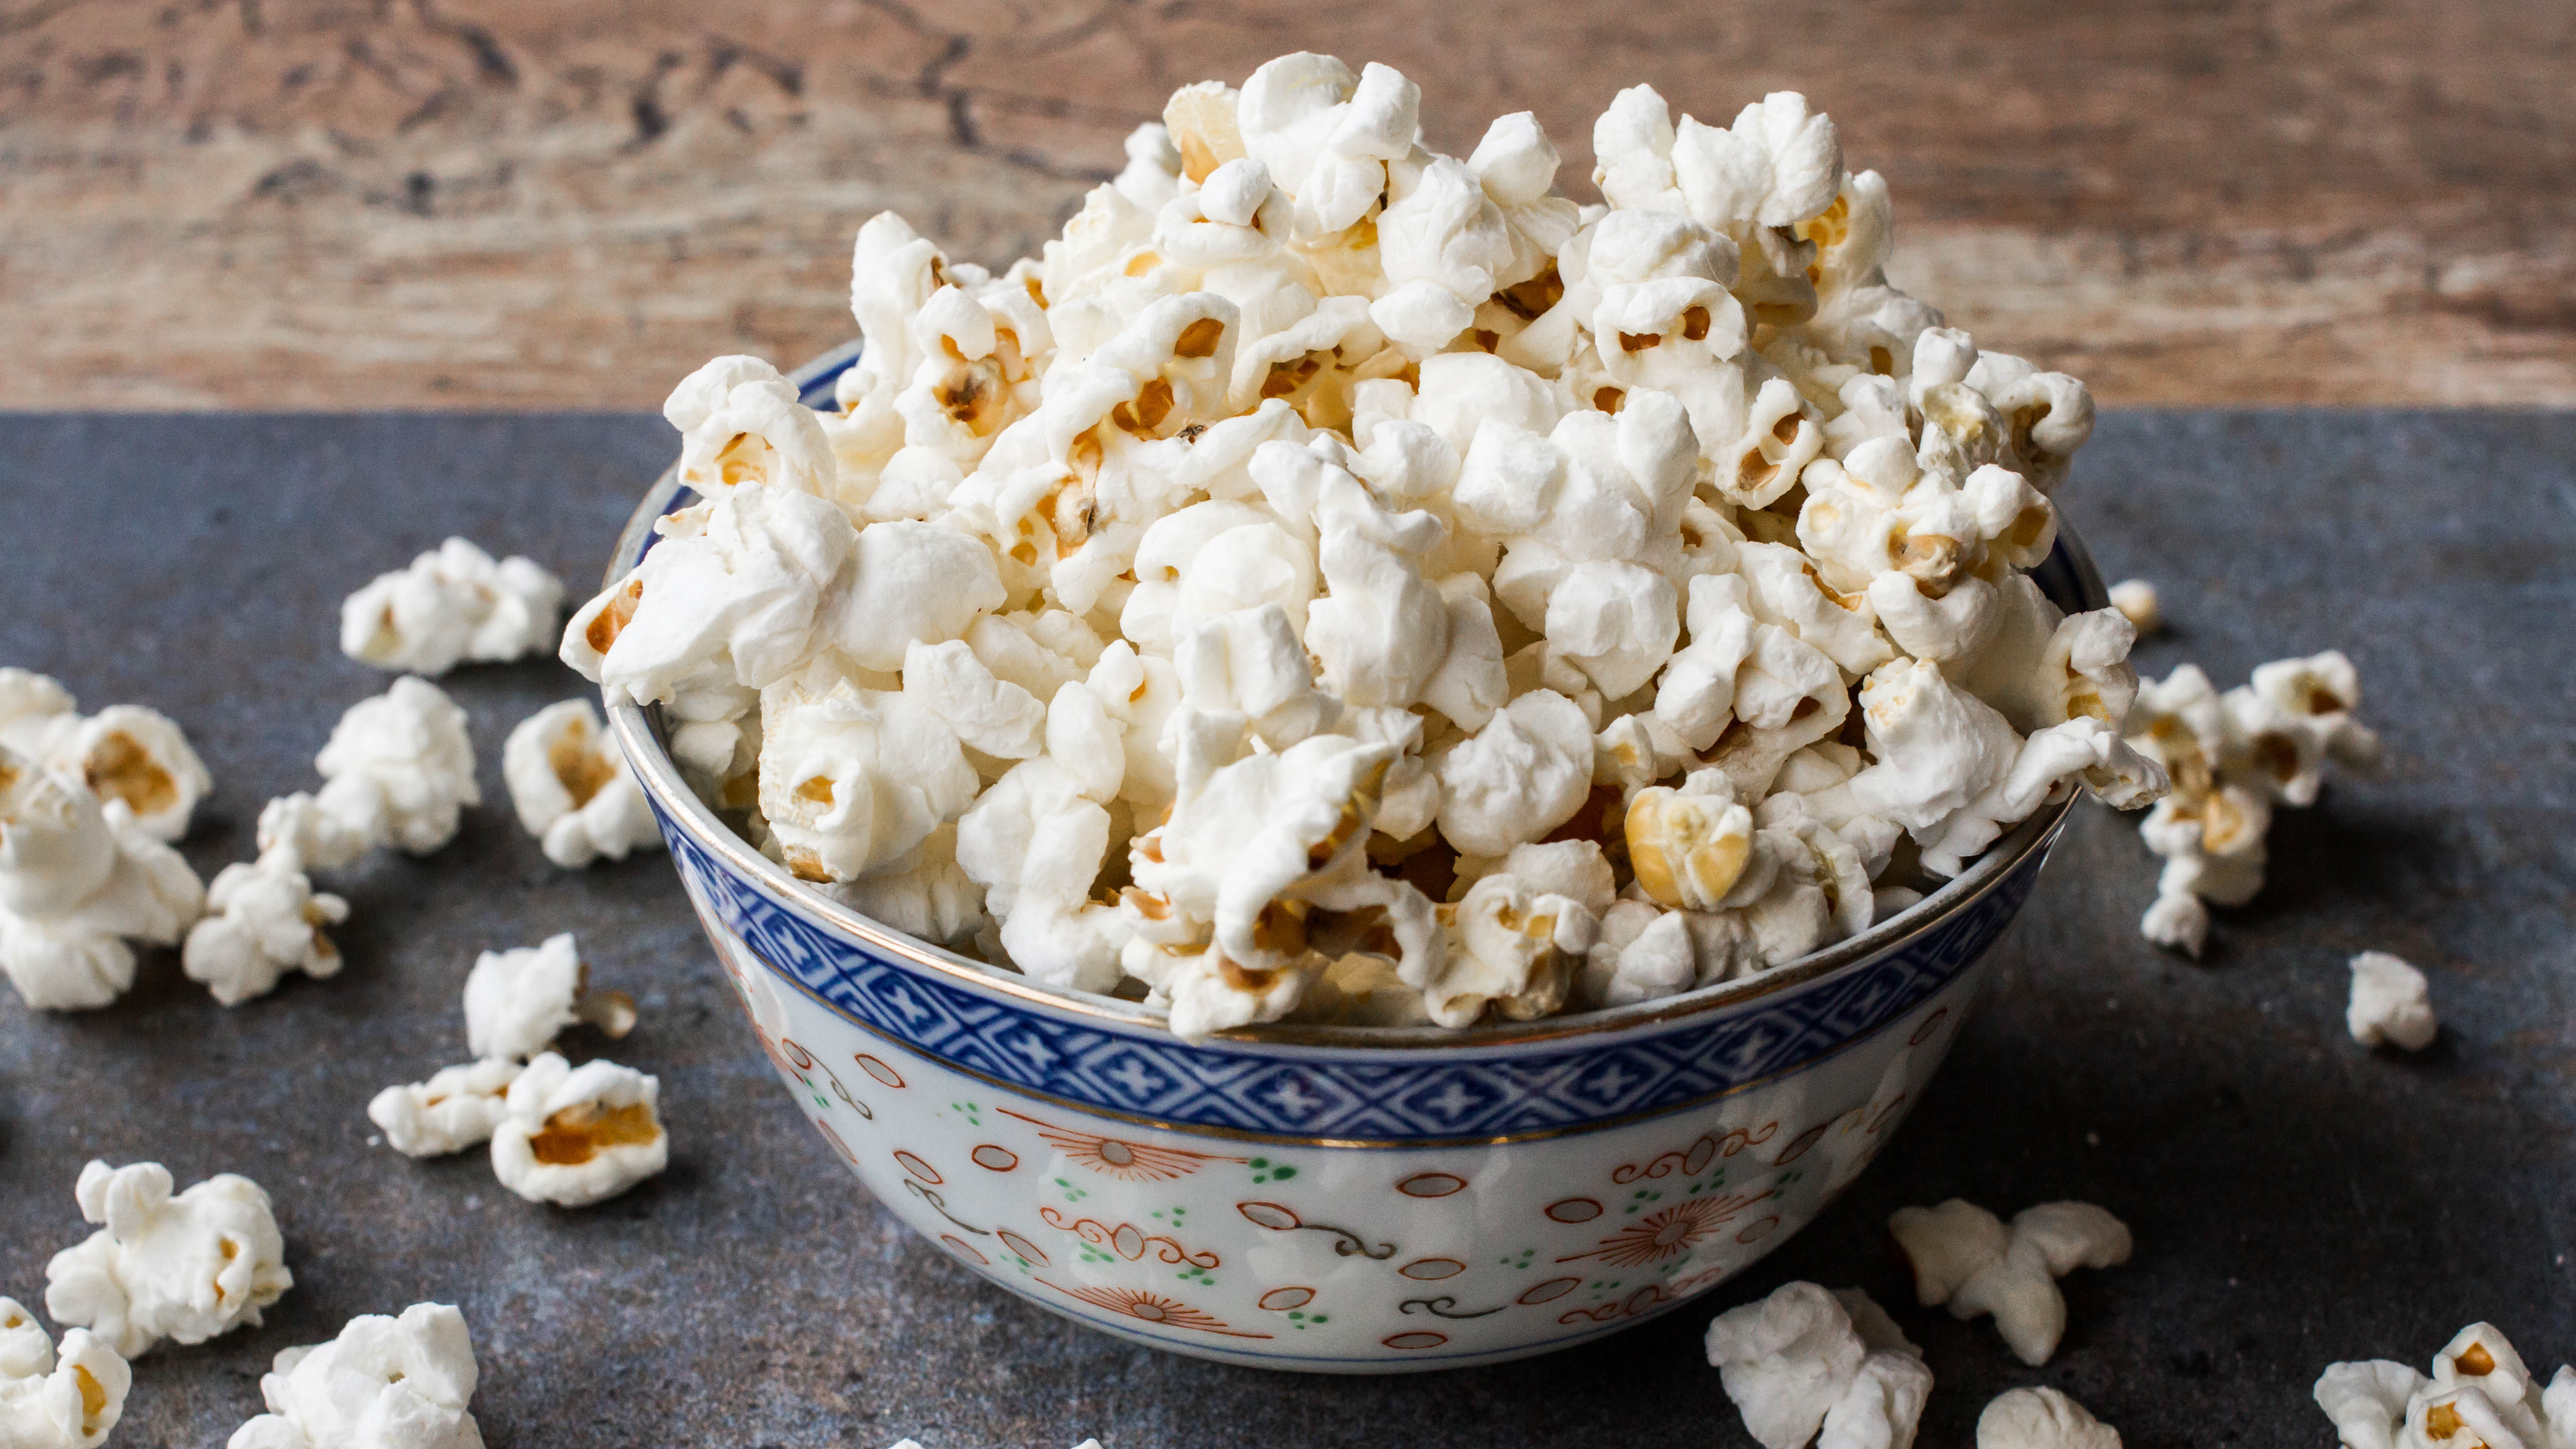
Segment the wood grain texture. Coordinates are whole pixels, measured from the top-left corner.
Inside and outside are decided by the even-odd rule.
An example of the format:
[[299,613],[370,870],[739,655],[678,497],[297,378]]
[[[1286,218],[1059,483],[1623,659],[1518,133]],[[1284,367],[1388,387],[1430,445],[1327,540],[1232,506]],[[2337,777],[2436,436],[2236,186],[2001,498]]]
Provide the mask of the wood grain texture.
[[962,257],[1005,262],[1051,232],[1172,88],[1303,46],[1398,65],[1422,84],[1432,144],[1463,151],[1494,114],[1532,108],[1566,152],[1568,190],[1589,197],[1589,124],[1620,85],[1650,80],[1679,108],[1720,121],[1768,89],[1798,87],[1837,116],[1850,159],[1890,177],[1902,226],[1895,277],[1987,340],[2086,376],[2107,403],[2576,402],[2576,7],[2483,0],[1896,4],[1439,3],[1435,0],[1237,4],[740,0],[721,6],[557,0],[0,0],[0,405],[19,407],[649,406],[706,355],[748,349],[791,363],[848,334],[845,258],[858,222],[895,207]]

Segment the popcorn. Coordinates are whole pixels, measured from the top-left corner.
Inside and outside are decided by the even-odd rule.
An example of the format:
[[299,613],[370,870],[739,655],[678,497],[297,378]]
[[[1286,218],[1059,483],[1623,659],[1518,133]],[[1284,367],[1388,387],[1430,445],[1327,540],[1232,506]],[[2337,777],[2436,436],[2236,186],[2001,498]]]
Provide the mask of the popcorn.
[[350,1320],[330,1343],[281,1350],[259,1386],[268,1411],[244,1423],[228,1440],[228,1449],[479,1449],[482,1440],[469,1406],[478,1378],[469,1330],[460,1312],[450,1305],[425,1303],[408,1308],[397,1318],[366,1314]]
[[2103,1425],[2075,1401],[2053,1387],[2014,1389],[1992,1400],[1980,1416],[1977,1427],[1976,1449],[2120,1449],[2122,1440],[2116,1429]]
[[2133,1243],[2128,1228],[2098,1206],[2072,1202],[2046,1203],[2021,1211],[2008,1228],[1984,1208],[1953,1198],[1934,1208],[1905,1207],[1890,1217],[1889,1228],[1913,1267],[1919,1302],[1927,1307],[1946,1304],[1958,1320],[1991,1313],[2011,1350],[2026,1364],[2040,1366],[2053,1354],[2065,1329],[2066,1305],[2054,1281],[2077,1267],[2105,1268],[2127,1262]]
[[269,802],[260,815],[258,837],[261,853],[289,846],[305,867],[342,867],[375,845],[392,844],[418,856],[434,852],[454,838],[462,808],[482,801],[464,712],[433,684],[407,675],[383,694],[354,704],[337,723],[315,763],[327,784],[318,794],[299,793]]
[[898,692],[856,688],[847,681],[811,675],[782,680],[763,692],[760,805],[772,832],[772,847],[798,879],[841,882],[909,866],[911,854],[936,827],[959,817],[974,799],[979,782],[956,737],[938,717]]
[[[1276,1020],[1450,1024],[1643,1001],[1781,966],[1906,907],[2029,817],[2080,788],[2127,809],[2163,793],[2171,758],[2125,741],[2133,628],[2112,609],[2064,617],[2029,578],[2056,546],[2055,490],[2093,421],[2082,385],[1976,342],[1888,282],[1895,212],[1883,177],[1845,170],[1833,122],[1784,91],[1709,127],[1640,86],[1620,94],[1593,129],[1604,207],[1553,195],[1562,155],[1528,112],[1494,120],[1464,161],[1424,149],[1419,89],[1392,69],[1303,53],[1177,91],[1056,238],[1000,275],[950,259],[890,213],[859,228],[850,293],[865,351],[810,419],[765,363],[722,357],[683,383],[667,408],[702,500],[666,518],[646,559],[574,615],[562,655],[618,698],[660,705],[685,779],[794,873],[881,921],[1066,989],[1142,997],[1190,1039]],[[2303,791],[2331,746],[2359,757],[2365,735],[2323,715],[2337,685],[2323,664],[2233,705],[2278,771],[2251,809]]]
[[482,953],[469,973],[463,994],[469,1048],[480,1058],[522,1061],[545,1051],[562,1031],[582,1022],[594,1025],[612,1039],[622,1039],[632,1028],[636,1015],[631,997],[621,991],[594,993],[587,991],[588,971],[572,932],[552,936],[538,946]]
[[1522,694],[1490,719],[1484,728],[1438,753],[1434,766],[1443,788],[1438,826],[1449,842],[1472,854],[1500,855],[1521,843],[1537,840],[1572,817],[1590,793],[1593,728],[1573,702],[1554,690],[1541,689]]
[[2305,805],[2316,799],[2328,761],[2363,770],[2377,765],[2380,739],[2354,717],[2360,697],[2357,670],[2341,652],[2331,652],[2258,666],[2253,682],[2221,695],[2197,666],[2180,665],[2165,681],[2140,684],[2127,740],[2137,753],[2157,763],[2172,780],[2172,791],[2152,808],[2139,828],[2150,849],[2165,859],[2154,902],[2140,924],[2148,940],[2198,956],[2210,922],[2204,901],[2241,906],[2261,890],[2267,859],[2265,839],[2276,804]]
[[2390,1042],[2412,1052],[2430,1047],[2440,1028],[2429,1002],[2425,974],[2396,956],[2367,950],[2350,959],[2352,978],[2346,1022],[2353,1039],[2368,1047]]
[[2576,1425],[2576,1368],[2562,1366],[2544,1388],[2503,1334],[2483,1321],[2464,1328],[2434,1358],[2430,1378],[2401,1363],[2381,1360],[2331,1363],[2315,1382],[2312,1397],[2334,1423],[2345,1449],[2392,1449],[2396,1446],[2478,1444],[2494,1449],[2515,1445],[2537,1449],[2565,1442]]
[[346,656],[377,668],[427,676],[439,676],[464,661],[509,661],[542,651],[555,636],[564,585],[535,562],[517,555],[498,562],[468,540],[453,536],[437,549],[420,555],[406,568],[381,575],[345,599],[341,609],[340,644]]
[[602,1059],[573,1068],[559,1055],[547,1051],[533,1059],[506,1091],[507,1114],[493,1129],[490,1152],[495,1173],[505,1188],[530,1201],[580,1208],[615,1196],[663,1170],[668,1160],[668,1138],[658,1115],[658,1079]]
[[344,960],[325,929],[347,919],[348,903],[336,895],[315,891],[291,846],[265,851],[255,862],[231,864],[218,874],[205,894],[207,915],[188,930],[181,958],[188,978],[207,984],[218,1003],[230,1006],[270,992],[289,971],[300,970],[318,979],[336,976]]
[[137,963],[127,939],[174,945],[202,910],[205,892],[194,873],[174,851],[136,826],[130,807],[120,798],[103,806],[87,789],[0,745],[0,968],[30,1007],[38,1009],[89,1009],[109,1005],[131,985]]
[[86,1329],[74,1328],[64,1336],[58,1360],[53,1343],[25,1308],[12,1299],[0,1296],[0,1423],[1,1443],[27,1449],[98,1449],[121,1417],[124,1401],[131,1386],[131,1370],[125,1359]]
[[412,1157],[448,1155],[487,1141],[507,1115],[506,1093],[524,1069],[517,1061],[502,1057],[485,1057],[474,1062],[443,1068],[423,1083],[386,1087],[370,1101],[366,1113],[394,1149]]
[[155,839],[173,843],[185,836],[195,806],[212,787],[211,776],[175,722],[156,711],[136,705],[112,705],[95,716],[79,715],[73,695],[49,677],[13,668],[0,668],[0,748],[11,749],[56,773],[81,782],[102,802],[122,801],[132,813],[134,827]]
[[547,859],[567,869],[580,869],[602,857],[620,861],[633,851],[662,845],[660,830],[639,782],[623,761],[622,750],[588,699],[573,699],[549,706],[514,727],[504,746],[503,777],[522,827],[540,842]]
[[2158,592],[2154,584],[2144,579],[2124,579],[2110,586],[2109,593],[2112,604],[2132,625],[2138,636],[2143,637],[2159,632],[2164,627]]
[[259,1326],[263,1311],[293,1285],[267,1194],[245,1177],[222,1173],[173,1196],[170,1171],[154,1162],[113,1169],[94,1160],[82,1170],[74,1192],[85,1220],[103,1227],[84,1242],[56,1253],[47,1266],[46,1311],[57,1321],[90,1329],[120,1357],[132,1360],[165,1339],[197,1344],[244,1324]]
[[1767,1449],[1801,1449],[1812,1441],[1822,1449],[1909,1449],[1933,1381],[1917,1347],[1906,1340],[1886,1313],[1857,1288],[1829,1292],[1812,1283],[1792,1282],[1765,1298],[1721,1313],[1706,1329],[1705,1351],[1753,1438]]

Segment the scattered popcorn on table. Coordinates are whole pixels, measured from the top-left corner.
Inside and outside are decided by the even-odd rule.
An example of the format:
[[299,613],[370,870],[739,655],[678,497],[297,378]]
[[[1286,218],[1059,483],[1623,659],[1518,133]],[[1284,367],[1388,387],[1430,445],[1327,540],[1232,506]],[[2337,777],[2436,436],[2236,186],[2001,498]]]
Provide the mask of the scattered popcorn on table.
[[506,1093],[523,1069],[519,1062],[500,1058],[488,1058],[444,1068],[424,1082],[385,1088],[368,1104],[367,1115],[394,1149],[411,1157],[445,1156],[486,1142],[507,1112]]
[[2109,585],[2108,593],[2113,606],[2129,621],[2138,637],[2143,638],[2162,631],[2163,621],[2158,592],[2155,585],[2145,580],[2132,578]]
[[615,1196],[663,1170],[668,1160],[668,1137],[658,1116],[658,1079],[612,1062],[596,1060],[575,1068],[550,1051],[534,1059],[507,1090],[507,1113],[490,1137],[493,1167],[502,1185],[525,1199],[568,1207],[587,1206]]
[[481,803],[464,711],[434,684],[407,675],[381,695],[361,701],[344,713],[315,762],[326,783],[318,795],[301,792],[268,802],[258,821],[258,843],[263,854],[281,845],[292,846],[305,868],[336,869],[378,845],[393,845],[417,856],[435,852],[455,837],[462,807]]
[[2334,1424],[2344,1449],[2437,1449],[2476,1445],[2491,1449],[2551,1449],[2576,1441],[2576,1367],[2562,1366],[2544,1388],[2502,1333],[2483,1321],[2464,1328],[2434,1358],[2429,1379],[2403,1363],[2382,1360],[2331,1363],[2314,1384],[2313,1398]]
[[55,1254],[47,1267],[46,1310],[56,1321],[88,1327],[125,1359],[136,1358],[164,1339],[193,1345],[244,1324],[258,1326],[266,1309],[293,1284],[267,1194],[251,1181],[235,1174],[218,1174],[174,1196],[172,1175],[157,1162],[112,1169],[95,1159],[82,1170],[74,1191],[84,1219],[104,1226],[84,1242]]
[[183,949],[183,969],[189,978],[207,984],[217,1001],[227,1007],[272,991],[288,971],[301,970],[318,979],[338,974],[343,958],[324,928],[346,920],[348,904],[336,895],[314,891],[291,846],[264,851],[256,862],[231,864],[218,874],[205,895],[208,914],[189,929]]
[[2315,802],[2328,761],[2358,770],[2376,767],[2382,753],[2379,737],[2354,717],[2360,695],[2356,668],[2341,652],[2330,651],[2306,658],[2277,661],[2256,667],[2249,683],[2220,695],[2200,668],[2182,664],[2166,680],[2141,684],[2129,724],[2129,745],[2164,767],[2172,788],[2139,826],[2148,847],[2166,861],[2140,931],[2152,942],[2199,956],[2210,921],[2205,902],[2242,906],[2261,890],[2267,859],[2265,841],[2275,803],[2302,807]]
[[553,935],[538,946],[480,953],[462,993],[469,1048],[477,1057],[524,1061],[546,1050],[564,1029],[587,1021],[612,1039],[622,1039],[632,1029],[636,1016],[632,999],[624,991],[588,992],[588,965],[580,959],[573,933]]
[[341,607],[340,644],[347,657],[383,669],[437,677],[464,661],[507,661],[543,652],[556,639],[564,585],[532,560],[516,556],[498,562],[467,539],[451,537],[438,549],[419,555],[407,568],[380,575],[346,599]]
[[573,699],[547,707],[514,727],[504,747],[503,776],[521,825],[540,842],[547,859],[568,869],[580,869],[602,857],[621,861],[634,850],[660,847],[663,840],[642,788],[624,762],[621,749],[588,699]]
[[119,1420],[132,1380],[127,1361],[86,1329],[74,1328],[65,1334],[58,1359],[53,1342],[21,1304],[0,1296],[0,1449],[96,1449]]
[[1919,1302],[1926,1307],[1946,1304],[1953,1317],[1963,1320],[1991,1313],[2008,1346],[2026,1365],[2041,1366],[2054,1354],[2066,1327],[2067,1306],[2055,1280],[2079,1267],[2106,1268],[2128,1262],[2133,1246],[2129,1229],[2107,1211],[2088,1203],[2050,1202],[2022,1210],[2008,1227],[1987,1210],[1957,1198],[1933,1208],[1906,1207],[1892,1215],[1888,1226],[1913,1269]]
[[1761,1300],[1726,1311],[1711,1322],[1705,1336],[1706,1353],[1754,1439],[1768,1449],[1799,1449],[1813,1441],[1822,1449],[1909,1449],[1933,1380],[1918,1347],[1907,1341],[1887,1314],[1858,1288],[1829,1292],[1811,1283],[1793,1281]]
[[1936,888],[2033,812],[2082,788],[2131,809],[2163,793],[2165,774],[2123,740],[2134,628],[2113,608],[2064,617],[2027,576],[2055,542],[2054,492],[2094,424],[2082,383],[1977,345],[1887,282],[1893,209],[1880,176],[1846,171],[1833,122],[1785,91],[1705,126],[1641,85],[1620,94],[1592,132],[1603,208],[1554,195],[1560,153],[1527,112],[1497,119],[1464,161],[1422,148],[1419,89],[1391,68],[1302,53],[1178,92],[1056,240],[1000,274],[951,260],[891,212],[859,228],[850,299],[866,348],[819,413],[764,361],[721,356],[680,382],[665,406],[696,503],[657,522],[657,547],[571,617],[560,654],[615,699],[659,706],[690,785],[795,876],[884,921],[1072,991],[1144,993],[1185,1039],[1280,1019],[1474,1022],[1649,1000],[1769,969],[1848,937]]
[[2083,1406],[2053,1387],[2014,1389],[1992,1400],[1979,1417],[1975,1449],[2121,1449],[2122,1439],[2116,1429],[2098,1422]]
[[268,1411],[244,1423],[228,1440],[227,1449],[482,1449],[482,1439],[469,1405],[479,1377],[469,1329],[455,1306],[423,1303],[408,1308],[397,1318],[366,1314],[350,1320],[330,1343],[281,1350],[259,1385]]
[[16,668],[0,668],[0,745],[83,784],[103,802],[122,801],[132,811],[136,828],[158,840],[175,843],[186,834],[195,806],[212,788],[211,776],[175,722],[156,711],[136,705],[113,705],[94,716],[79,715],[74,697],[52,678]]
[[2350,959],[2352,977],[2346,1019],[2351,1036],[2365,1047],[2391,1043],[2410,1051],[2420,1051],[2432,1044],[2439,1032],[2439,1023],[2429,1001],[2426,978],[2420,970],[2396,956],[2368,950]]
[[204,889],[194,872],[174,850],[140,828],[125,799],[101,801],[76,779],[47,769],[28,757],[0,745],[0,967],[30,1008],[89,1009],[108,1005],[132,985],[137,962],[128,940],[175,945],[203,909]]

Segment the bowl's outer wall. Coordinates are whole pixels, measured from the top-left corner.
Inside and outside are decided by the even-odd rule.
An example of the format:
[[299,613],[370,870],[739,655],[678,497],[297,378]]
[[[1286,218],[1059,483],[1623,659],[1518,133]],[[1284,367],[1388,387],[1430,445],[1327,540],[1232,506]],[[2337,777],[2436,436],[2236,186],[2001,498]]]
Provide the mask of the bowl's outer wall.
[[1157,1127],[1012,1089],[840,1011],[731,933],[693,874],[683,873],[758,1036],[802,1110],[880,1203],[969,1268],[1050,1310],[1150,1346],[1257,1367],[1332,1372],[1403,1372],[1505,1360],[1562,1347],[1651,1318],[1739,1273],[1805,1224],[1874,1157],[1946,1054],[1984,973],[1973,958],[1885,1027],[1810,1056],[1770,1078],[1673,1113],[1535,1138],[1435,1146],[1258,1141]]
[[[1717,1285],[1796,1232],[1865,1165],[1928,1081],[1974,999],[1983,957],[2031,891],[2065,812],[2029,822],[1947,908],[1861,957],[1759,996],[1568,1038],[1387,1049],[1229,1041],[1183,1044],[1156,1024],[938,971],[804,908],[699,830],[692,803],[669,799],[669,769],[643,773],[682,878],[768,1054],[819,1130],[879,1200],[971,1268],[1054,1311],[1154,1347],[1263,1367],[1360,1373],[1450,1367],[1539,1353],[1634,1323]],[[2098,605],[2101,582],[2065,532],[2039,580],[2060,601]],[[824,406],[851,347],[799,373],[807,400]],[[651,547],[641,514],[611,574]]]

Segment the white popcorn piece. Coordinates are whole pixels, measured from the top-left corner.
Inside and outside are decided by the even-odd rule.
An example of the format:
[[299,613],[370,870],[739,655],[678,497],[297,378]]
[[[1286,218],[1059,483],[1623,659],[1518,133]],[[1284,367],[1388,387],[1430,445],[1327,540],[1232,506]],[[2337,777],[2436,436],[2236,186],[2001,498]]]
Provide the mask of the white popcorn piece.
[[538,840],[549,861],[568,869],[580,869],[601,858],[621,860],[634,851],[662,845],[662,835],[641,786],[623,759],[622,750],[588,699],[571,699],[546,707],[514,727],[503,748],[503,777],[522,828]]
[[462,992],[469,1048],[478,1057],[522,1062],[546,1051],[561,1032],[577,1024],[590,1024],[612,1039],[623,1039],[637,1019],[631,997],[621,991],[589,992],[587,963],[581,960],[574,935],[566,931],[535,946],[480,953]]
[[2387,1449],[2476,1444],[2498,1448],[2549,1449],[2567,1442],[2576,1424],[2576,1368],[2562,1366],[2545,1388],[2500,1330],[2483,1321],[2462,1329],[2434,1358],[2430,1377],[2388,1360],[2331,1363],[2314,1384],[2313,1398],[2334,1423],[2345,1449]]
[[1523,694],[1493,716],[1482,729],[1441,752],[1433,764],[1443,787],[1438,828],[1454,847],[1469,855],[1503,855],[1516,845],[1537,840],[1572,817],[1590,793],[1593,757],[1592,727],[1572,701],[1553,690],[1540,689]]
[[469,1405],[479,1377],[468,1326],[454,1306],[424,1302],[405,1309],[399,1317],[364,1315],[351,1319],[330,1343],[281,1350],[259,1386],[268,1411],[244,1423],[229,1439],[227,1449],[481,1449],[483,1441]]
[[366,1113],[394,1149],[413,1158],[446,1155],[486,1142],[507,1114],[506,1093],[524,1068],[516,1061],[503,1057],[488,1057],[436,1071],[426,1082],[386,1087],[370,1101]]
[[964,950],[992,926],[982,887],[962,868],[957,859],[957,826],[945,824],[926,838],[917,849],[918,862],[909,870],[859,879],[829,887],[831,893],[877,921],[920,938]]
[[670,1145],[658,1112],[658,1079],[606,1060],[595,1060],[575,1069],[557,1053],[546,1052],[536,1057],[507,1089],[507,1116],[492,1130],[491,1155],[496,1175],[504,1187],[530,1201],[580,1208],[618,1195],[666,1168]]
[[772,833],[772,846],[794,876],[809,881],[846,881],[910,867],[913,853],[937,826],[957,819],[974,800],[980,781],[964,756],[958,738],[940,718],[902,693],[861,688],[818,672],[781,681],[763,692],[760,806]]
[[1928,1307],[1946,1304],[1954,1317],[1963,1320],[1990,1313],[2011,1350],[2027,1365],[2043,1365],[2055,1350],[2066,1328],[2066,1304],[2055,1280],[2079,1267],[2105,1268],[2127,1262],[2133,1246],[2128,1228],[2105,1210],[2090,1204],[2069,1202],[2043,1203],[2018,1213],[2008,1228],[1984,1208],[1953,1198],[1935,1208],[1905,1207],[1892,1216],[1888,1226],[1913,1267],[1919,1302]]
[[1447,942],[1438,970],[1421,972],[1413,982],[1424,992],[1424,1005],[1434,1020],[1452,1027],[1472,1026],[1490,1005],[1507,1019],[1526,1020],[1551,1014],[1563,1005],[1597,936],[1597,918],[1579,902],[1503,870],[1477,880],[1459,901],[1437,908]]
[[106,803],[78,784],[0,746],[0,969],[31,1008],[59,1010],[92,1009],[110,1004],[131,985],[137,964],[128,939],[175,945],[203,909],[204,888],[178,853],[137,827],[124,800]]
[[186,976],[207,985],[218,1003],[229,1006],[272,992],[287,973],[299,970],[320,980],[338,974],[344,957],[325,929],[347,920],[348,903],[337,895],[315,891],[291,846],[265,850],[256,861],[226,866],[207,888],[206,915],[188,930],[181,957]]
[[664,403],[664,417],[683,437],[678,469],[682,485],[712,497],[742,485],[763,485],[831,498],[838,473],[830,442],[816,414],[802,405],[793,386],[767,361],[741,354],[715,358],[680,382]]
[[123,1357],[86,1329],[74,1328],[64,1336],[59,1357],[50,1338],[21,1304],[0,1296],[0,1443],[15,1449],[98,1449],[118,1422],[131,1384],[131,1369]]
[[2013,1389],[1991,1401],[1978,1418],[1976,1449],[2120,1449],[2122,1441],[2116,1429],[2098,1422],[2082,1405],[2052,1387]]
[[94,1160],[82,1170],[74,1192],[85,1220],[103,1227],[86,1241],[57,1253],[47,1265],[46,1310],[56,1321],[88,1328],[124,1359],[136,1358],[165,1339],[191,1345],[263,1319],[262,1312],[294,1284],[266,1193],[248,1179],[221,1173],[174,1195],[172,1175],[156,1162],[114,1168]]
[[1763,1299],[1720,1313],[1705,1332],[1705,1350],[1752,1437],[1766,1449],[1802,1449],[1812,1441],[1822,1449],[1909,1449],[1934,1380],[1917,1347],[1905,1340],[1887,1314],[1857,1288],[1829,1292],[1812,1283],[1792,1282]]
[[376,845],[393,845],[418,856],[443,848],[457,833],[462,808],[482,801],[464,711],[429,681],[406,675],[384,694],[359,702],[343,714],[315,762],[326,783],[321,792],[274,799],[262,810],[257,834],[261,853],[288,846],[308,868],[337,869]]
[[2149,580],[2131,578],[2111,585],[2108,592],[2113,607],[2129,620],[2139,637],[2145,637],[2161,631],[2164,622],[2157,588]]
[[1022,685],[999,678],[964,639],[929,645],[916,641],[907,648],[902,670],[904,694],[949,726],[962,744],[998,759],[1028,759],[1043,750],[1047,704]]
[[135,827],[156,839],[174,843],[186,834],[195,806],[212,788],[211,776],[177,724],[159,711],[136,705],[113,705],[93,716],[80,715],[74,696],[52,678],[20,669],[0,667],[0,745],[85,785],[101,802],[122,801],[131,811]]
[[799,667],[827,634],[826,597],[843,584],[844,569],[856,551],[857,533],[838,507],[803,493],[745,488],[656,522],[659,540],[635,570],[574,612],[562,635],[559,657],[602,688],[610,702],[677,703],[685,716],[709,717],[685,708],[692,700],[762,687]]
[[434,677],[463,663],[508,661],[540,653],[554,640],[565,586],[535,562],[518,555],[499,561],[466,539],[453,536],[437,549],[418,555],[408,567],[381,575],[345,599],[341,609],[340,644],[346,656],[377,668]]
[[2420,970],[2392,954],[2367,950],[2350,958],[2351,986],[2345,1021],[2352,1038],[2366,1047],[2391,1043],[2410,1051],[2422,1051],[2438,1036],[2439,1024],[2429,1001],[2426,978]]

